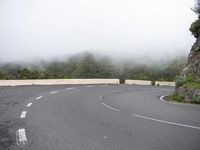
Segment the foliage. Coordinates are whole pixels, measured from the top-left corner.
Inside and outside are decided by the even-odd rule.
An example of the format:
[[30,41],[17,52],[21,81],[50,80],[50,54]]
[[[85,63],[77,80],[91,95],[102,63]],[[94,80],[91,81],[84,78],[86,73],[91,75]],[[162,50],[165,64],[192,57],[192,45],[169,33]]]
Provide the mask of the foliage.
[[200,104],[200,96],[197,96],[193,97],[193,98],[191,102],[192,103],[196,104]]
[[200,15],[200,0],[196,0],[194,8],[191,9],[194,11],[199,17]]
[[198,38],[200,34],[200,0],[196,0],[194,7],[192,10],[198,15],[198,19],[194,22],[192,23],[189,29],[196,39],[197,38]]
[[22,69],[19,69],[17,72],[17,79],[39,79],[40,77],[38,76],[40,76],[38,71],[35,70],[31,71],[26,68]]
[[176,93],[172,93],[172,94],[168,96],[169,100],[179,102],[184,102],[184,97],[179,95]]
[[177,88],[178,87],[183,86],[185,83],[186,82],[185,77],[181,76],[176,76],[175,80]]
[[125,63],[113,64],[109,58],[102,58],[96,57],[89,53],[87,53],[81,56],[74,56],[64,61],[54,61],[47,63],[27,65],[27,64],[20,65],[10,64],[0,65],[0,79],[49,79],[84,78],[119,78],[122,84],[125,79],[146,80],[151,80],[153,84],[153,82],[157,80],[173,81],[176,75],[181,71],[184,66],[186,59],[180,58],[182,59],[176,58],[168,63],[156,65],[156,64],[151,65],[145,64],[141,65],[133,62],[129,63]]
[[200,89],[200,83],[196,82],[187,82],[183,85],[186,87],[190,87],[194,89]]
[[[168,100],[170,101],[181,102],[185,102],[185,100],[184,96],[179,95],[176,93],[172,93],[172,94],[168,96]],[[200,96],[196,96],[194,97],[193,97],[192,101],[189,103],[200,104]]]
[[106,64],[100,63],[96,60],[95,60],[94,56],[90,54],[86,54],[86,55],[83,59],[77,66],[75,70],[73,71],[72,76],[76,78],[109,78],[111,75],[111,71],[110,73],[109,68],[108,68],[104,65]]
[[191,75],[190,75],[186,77],[181,76],[177,76],[176,79],[176,86],[178,87],[182,86],[186,87],[190,87],[196,89],[200,89],[200,83],[195,81],[195,77]]
[[200,20],[199,19],[197,20],[191,24],[191,25],[189,29],[196,39],[197,38],[198,38],[200,34]]

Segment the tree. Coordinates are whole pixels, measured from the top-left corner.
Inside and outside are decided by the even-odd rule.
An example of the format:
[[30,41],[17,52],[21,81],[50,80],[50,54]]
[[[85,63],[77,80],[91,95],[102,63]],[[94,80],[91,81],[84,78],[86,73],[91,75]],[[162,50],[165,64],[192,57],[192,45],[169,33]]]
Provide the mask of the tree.
[[200,0],[196,0],[196,2],[194,8],[192,10],[198,15],[198,19],[194,22],[191,24],[190,29],[189,29],[196,39],[197,38],[198,38],[200,34]]
[[22,69],[21,69],[17,71],[18,75],[18,79],[31,79],[31,71],[26,68]]
[[196,2],[194,6],[195,7],[191,9],[198,15],[199,18],[200,16],[200,0],[196,0]]
[[88,53],[87,53],[80,62],[76,69],[75,69],[73,73],[73,77],[78,78],[95,78],[97,75],[98,70],[99,72],[98,68],[99,69],[98,65],[95,59],[94,60],[94,56]]

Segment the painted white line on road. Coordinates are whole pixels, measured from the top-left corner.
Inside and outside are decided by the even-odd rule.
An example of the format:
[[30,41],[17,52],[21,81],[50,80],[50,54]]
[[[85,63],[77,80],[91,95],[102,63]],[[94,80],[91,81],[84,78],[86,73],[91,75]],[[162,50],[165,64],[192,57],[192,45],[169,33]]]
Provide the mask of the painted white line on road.
[[102,102],[101,104],[105,106],[110,109],[117,111],[121,111],[120,110],[112,107]]
[[18,129],[18,131],[16,133],[16,141],[17,145],[21,145],[24,146],[27,141],[25,130],[26,129]]
[[168,102],[165,100],[164,101],[164,97],[165,97],[168,95],[164,95],[160,97],[160,100],[164,102]]
[[[168,95],[164,95],[160,97],[160,100],[166,103],[170,103],[170,104],[179,104],[179,103],[168,102],[170,101],[164,100],[164,97],[168,96]],[[181,104],[181,103],[180,103]]]
[[25,118],[27,113],[27,111],[22,111],[20,118],[21,119]]
[[74,87],[70,87],[72,88],[66,88],[66,90],[72,90],[76,88]]
[[54,91],[50,92],[50,94],[54,94],[58,92],[59,91]]
[[89,87],[87,88],[91,87],[94,87],[94,85],[89,85],[84,87]]
[[200,127],[190,125],[182,124],[174,122],[171,122],[163,120],[156,119],[154,118],[148,117],[141,115],[131,113],[130,115],[141,118],[148,120],[150,120],[162,123],[173,125],[184,127],[196,129],[200,130]]
[[29,103],[28,102],[27,107],[30,107],[32,104],[33,103]]
[[40,96],[35,99],[38,100],[42,98],[44,96]]

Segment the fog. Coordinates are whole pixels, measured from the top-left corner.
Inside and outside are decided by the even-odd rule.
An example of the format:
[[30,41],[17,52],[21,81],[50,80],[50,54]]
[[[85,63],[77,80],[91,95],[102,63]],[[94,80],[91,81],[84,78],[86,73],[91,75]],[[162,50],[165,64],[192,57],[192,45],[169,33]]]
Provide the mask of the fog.
[[48,60],[51,59],[62,59],[66,57],[86,51],[101,55],[110,57],[120,61],[123,60],[134,59],[140,62],[148,60],[159,60],[178,56],[179,55],[187,55],[191,47],[195,40],[188,29],[190,25],[197,17],[191,10],[194,4],[194,0],[106,0],[22,0],[18,1],[14,0],[0,0],[0,62],[31,61],[42,59]]

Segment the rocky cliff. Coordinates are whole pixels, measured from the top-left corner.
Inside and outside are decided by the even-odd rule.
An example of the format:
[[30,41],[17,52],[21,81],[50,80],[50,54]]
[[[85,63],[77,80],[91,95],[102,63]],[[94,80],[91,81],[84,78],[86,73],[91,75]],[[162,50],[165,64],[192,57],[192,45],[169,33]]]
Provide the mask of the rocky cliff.
[[178,95],[183,97],[186,102],[191,102],[200,103],[200,18],[192,24],[190,28],[190,30],[195,37],[196,39],[196,41],[192,47],[190,52],[188,56],[188,60],[186,66],[181,73],[181,74],[176,80],[176,92]]

